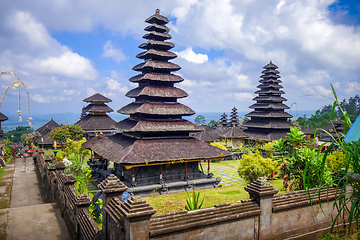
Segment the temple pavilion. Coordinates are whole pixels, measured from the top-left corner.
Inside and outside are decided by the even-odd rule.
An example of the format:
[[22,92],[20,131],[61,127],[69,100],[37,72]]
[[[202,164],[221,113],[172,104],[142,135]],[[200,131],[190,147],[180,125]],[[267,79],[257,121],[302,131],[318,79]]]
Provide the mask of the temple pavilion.
[[228,122],[227,115],[228,114],[224,113],[220,116],[222,117],[219,119],[219,124],[223,126],[223,127],[227,127],[228,126]]
[[4,114],[0,112],[0,139],[3,139],[4,135],[3,131],[1,127],[1,123],[4,121],[8,120],[8,117],[4,115]]
[[231,153],[222,150],[190,136],[190,132],[203,131],[200,127],[181,117],[196,114],[192,109],[178,102],[178,99],[188,97],[187,93],[174,85],[183,81],[183,77],[171,73],[180,70],[180,66],[168,61],[177,57],[175,53],[169,51],[175,45],[167,40],[172,38],[166,25],[169,21],[158,11],[144,21],[149,24],[144,30],[148,32],[142,37],[148,41],[138,47],[145,50],[136,56],[144,61],[132,68],[140,74],[130,78],[131,83],[135,83],[139,86],[125,94],[134,101],[117,111],[130,117],[117,123],[116,127],[122,132],[112,136],[98,136],[86,142],[83,146],[92,150],[98,157],[114,162],[114,173],[129,187],[128,192],[138,195],[162,194],[179,191],[192,190],[194,185],[197,189],[218,187],[221,178],[214,178],[211,173],[205,175],[199,161],[206,160],[210,168],[210,160],[223,158]]
[[35,138],[35,144],[40,147],[45,148],[52,148],[54,143],[54,141],[50,138],[50,134],[53,129],[60,127],[60,125],[51,118],[51,120],[36,130],[35,132],[39,133],[39,136]]
[[249,107],[255,110],[245,115],[251,119],[243,124],[242,127],[247,127],[244,131],[249,137],[248,139],[271,141],[286,137],[288,132],[290,132],[290,127],[293,125],[289,119],[293,116],[283,110],[290,108],[282,102],[287,101],[284,97],[280,96],[286,92],[281,90],[282,86],[280,84],[281,82],[279,74],[278,67],[270,61],[270,63],[265,66],[261,76],[260,85],[256,86],[260,89],[254,93],[259,95],[253,99],[257,102]]
[[97,93],[83,100],[85,102],[90,103],[86,107],[82,109],[81,117],[79,121],[75,123],[79,125],[85,132],[88,137],[93,137],[98,134],[112,135],[117,132],[115,127],[116,121],[106,114],[114,111],[105,104],[113,101],[112,100],[104,96],[99,93]]

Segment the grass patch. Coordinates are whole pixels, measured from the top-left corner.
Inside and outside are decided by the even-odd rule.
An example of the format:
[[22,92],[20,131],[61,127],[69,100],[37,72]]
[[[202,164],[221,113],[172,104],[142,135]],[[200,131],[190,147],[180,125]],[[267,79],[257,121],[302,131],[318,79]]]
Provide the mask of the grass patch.
[[[219,188],[200,190],[200,199],[204,198],[204,208],[211,207],[217,204],[224,203],[228,202],[229,203],[237,202],[238,201],[249,198],[249,194],[243,188],[249,184],[245,183],[242,183],[240,184],[232,185]],[[186,192],[170,194],[145,197],[144,199],[157,210],[157,214],[159,214],[176,211],[183,210],[185,209],[186,201]],[[275,180],[270,183],[282,188],[282,180]],[[280,191],[281,189],[276,188]]]

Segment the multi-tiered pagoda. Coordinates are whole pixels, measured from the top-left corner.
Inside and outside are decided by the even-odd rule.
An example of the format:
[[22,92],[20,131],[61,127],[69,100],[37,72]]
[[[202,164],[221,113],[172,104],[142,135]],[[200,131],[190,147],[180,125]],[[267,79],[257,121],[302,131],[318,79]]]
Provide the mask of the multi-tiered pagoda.
[[231,126],[239,126],[239,119],[237,114],[237,110],[235,106],[232,110],[230,117],[230,122]]
[[159,194],[177,191],[191,190],[194,185],[198,189],[218,186],[220,179],[214,177],[210,174],[205,174],[199,168],[200,160],[222,159],[231,154],[189,136],[190,132],[202,131],[201,127],[181,118],[195,114],[193,110],[177,101],[188,96],[186,92],[174,86],[175,84],[184,81],[181,77],[171,73],[180,70],[180,66],[168,61],[177,57],[175,53],[169,51],[175,44],[164,40],[172,39],[167,26],[168,18],[162,16],[157,9],[156,13],[144,21],[151,24],[144,29],[149,32],[142,37],[148,40],[138,47],[145,51],[136,56],[144,61],[132,69],[141,73],[129,79],[132,83],[137,83],[138,87],[128,92],[126,96],[135,100],[134,101],[120,109],[119,113],[129,115],[128,118],[116,124],[121,133],[108,137],[97,137],[83,145],[90,149],[103,158],[114,162],[115,173],[129,188],[129,193],[144,195],[150,194],[156,189]]
[[283,111],[290,108],[282,102],[287,101],[284,97],[280,96],[286,92],[279,89],[283,88],[280,84],[281,82],[279,74],[278,67],[270,61],[270,63],[265,66],[261,76],[260,85],[256,86],[260,89],[254,93],[259,95],[253,99],[257,102],[249,107],[255,110],[245,115],[250,118],[252,118],[241,126],[248,128],[243,131],[250,136],[248,137],[251,139],[268,141],[277,140],[286,137],[292,125],[292,123],[288,120],[293,116]]
[[227,127],[228,125],[228,121],[226,112],[225,114],[224,112],[221,116],[220,121],[219,119],[219,124],[223,126],[223,127]]
[[[92,137],[98,134],[112,135],[116,130],[115,125],[116,121],[106,114],[114,111],[105,104],[113,101],[112,100],[98,93],[97,93],[83,100],[85,102],[90,103],[86,107],[82,109],[81,119],[74,124],[77,124],[84,130],[88,137]],[[89,114],[84,114],[85,111]]]

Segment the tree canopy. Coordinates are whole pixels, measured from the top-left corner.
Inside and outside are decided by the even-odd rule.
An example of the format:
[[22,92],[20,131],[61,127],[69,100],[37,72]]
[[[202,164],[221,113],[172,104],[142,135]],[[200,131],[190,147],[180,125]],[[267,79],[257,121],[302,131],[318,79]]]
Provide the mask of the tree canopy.
[[62,142],[66,142],[67,139],[76,140],[81,140],[84,134],[84,132],[79,125],[73,124],[75,125],[64,125],[59,127],[52,130],[50,134],[50,138],[56,141]]
[[[23,134],[27,134],[33,132],[33,128],[32,130],[31,127],[27,126],[17,126],[16,129],[10,130],[5,132],[4,134],[4,138],[10,140],[14,142],[20,142],[22,141],[21,137]],[[11,137],[12,136],[14,137]]]
[[195,119],[194,118],[194,123],[198,125],[204,125],[206,122],[205,117],[202,115],[197,115]]

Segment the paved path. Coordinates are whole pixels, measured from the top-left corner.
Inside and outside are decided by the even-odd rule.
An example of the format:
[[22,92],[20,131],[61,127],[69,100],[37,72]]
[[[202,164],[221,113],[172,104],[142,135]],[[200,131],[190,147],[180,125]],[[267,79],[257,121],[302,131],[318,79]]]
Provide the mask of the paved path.
[[[215,177],[220,177],[221,179],[220,185],[227,186],[235,184],[243,183],[247,182],[239,176],[237,169],[227,166],[214,164],[210,163],[210,172],[214,174]],[[201,163],[205,173],[207,172],[208,163],[204,162],[205,163]]]
[[[0,209],[0,215],[4,221],[7,216],[7,223],[6,240],[63,240],[70,239],[68,232],[61,216],[60,210],[57,208],[55,203],[43,204],[36,176],[32,162],[32,158],[28,158],[26,162],[26,168],[23,159],[17,158],[15,164],[15,170],[13,178],[13,184],[10,204],[10,208],[1,210]],[[5,212],[8,214],[1,214]]]

